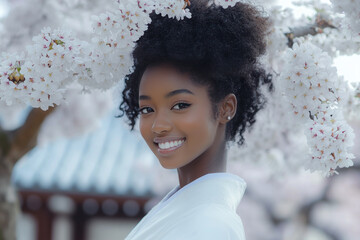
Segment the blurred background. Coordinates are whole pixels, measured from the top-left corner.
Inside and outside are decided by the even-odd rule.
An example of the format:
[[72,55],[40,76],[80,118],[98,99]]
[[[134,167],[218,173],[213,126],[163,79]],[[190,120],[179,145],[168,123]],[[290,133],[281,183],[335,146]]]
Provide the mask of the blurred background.
[[[59,139],[36,147],[19,161],[13,170],[12,181],[16,187],[21,210],[18,220],[17,230],[18,240],[67,240],[71,239],[108,240],[123,239],[146,213],[169,191],[178,184],[176,171],[163,169],[137,133],[131,133],[120,118],[115,118],[114,110],[101,119],[97,128],[79,137]],[[329,178],[325,178],[316,173],[305,171],[279,176],[274,174],[273,170],[256,164],[229,160],[228,171],[241,176],[248,184],[245,194],[238,208],[238,214],[241,216],[248,239],[333,240],[337,239],[356,240],[360,234],[359,224],[360,220],[360,173],[359,158],[353,168],[339,170],[340,174]]]
[[153,155],[142,140],[128,130],[120,119],[116,118],[113,110],[109,115],[100,120],[98,128],[79,137],[58,140],[36,147],[17,163],[13,171],[12,180],[18,191],[22,212],[20,216],[17,230],[19,239],[28,240],[49,239],[123,239],[137,223],[156,202],[165,189],[176,185],[176,175],[170,176],[165,176],[166,172],[162,172]]
[[[164,170],[142,139],[137,129],[131,133],[123,118],[116,118],[122,85],[118,87],[109,91],[94,91],[90,94],[85,94],[76,86],[67,94],[68,103],[58,107],[41,123],[36,146],[19,160],[14,166],[11,177],[11,182],[15,191],[8,191],[7,197],[18,203],[20,211],[17,218],[16,233],[18,240],[108,240],[123,239],[148,211],[168,192],[178,184],[176,170]],[[296,168],[285,171],[281,148],[304,156],[307,152],[306,140],[294,134],[293,144],[266,150],[266,163],[257,159],[261,150],[251,150],[247,155],[232,147],[229,154],[228,171],[242,177],[248,184],[245,194],[238,208],[238,212],[243,222],[247,239],[252,240],[355,240],[360,239],[360,118],[352,118],[347,121],[354,130],[356,138],[353,150],[355,157],[353,167],[338,170],[339,174],[332,177],[326,178],[318,174]],[[22,51],[31,41],[32,36],[37,35],[44,26],[64,26],[70,28],[78,36],[86,39],[91,31],[90,16],[104,12],[109,5],[107,1],[77,0],[0,0],[0,51]],[[2,130],[12,131],[26,125],[33,111],[31,108],[13,105],[9,107],[0,102],[0,121]],[[360,82],[359,54],[334,57],[334,63],[338,68],[338,72],[349,82]],[[302,18],[315,13],[303,8],[294,8],[293,17]],[[287,1],[262,1],[281,7],[295,7]],[[265,136],[255,135],[260,141],[265,140]],[[285,162],[292,162],[292,159],[285,158]],[[250,144],[254,141],[249,137]],[[273,137],[271,141],[278,141]]]

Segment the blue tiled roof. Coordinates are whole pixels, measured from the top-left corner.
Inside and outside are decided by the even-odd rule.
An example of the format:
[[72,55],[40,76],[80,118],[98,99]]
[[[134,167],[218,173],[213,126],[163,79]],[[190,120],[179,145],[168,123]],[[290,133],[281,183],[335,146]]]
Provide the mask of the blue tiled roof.
[[149,174],[149,169],[159,167],[158,161],[141,138],[127,129],[121,119],[115,118],[115,113],[108,115],[97,130],[80,137],[69,139],[62,139],[43,146],[36,147],[21,159],[14,168],[12,180],[18,189],[30,189],[58,191],[66,191],[97,194],[110,194],[131,196],[151,196],[155,195],[152,186],[153,183]]

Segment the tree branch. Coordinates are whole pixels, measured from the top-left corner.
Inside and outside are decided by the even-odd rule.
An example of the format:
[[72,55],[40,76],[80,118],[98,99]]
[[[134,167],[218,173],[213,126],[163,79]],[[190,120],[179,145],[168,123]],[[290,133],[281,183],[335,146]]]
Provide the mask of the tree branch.
[[46,118],[48,116],[54,111],[55,107],[51,107],[46,111],[44,111],[39,108],[34,108],[29,114],[25,123],[21,127],[16,130],[9,133],[10,137],[10,147],[7,154],[4,157],[5,162],[6,162],[12,166],[23,156],[33,148],[36,146],[38,133],[42,124]]
[[314,35],[323,33],[323,29],[328,28],[336,28],[333,24],[332,26],[331,20],[327,19],[321,14],[317,14],[316,16],[315,23],[310,25],[299,27],[294,28],[290,28],[291,31],[289,33],[285,33],[285,35],[288,39],[288,46],[291,48],[293,46],[294,42],[293,40],[298,37],[300,37],[308,35]]
[[10,141],[8,132],[3,130],[0,125],[0,158],[3,158],[1,157],[6,156],[10,148]]

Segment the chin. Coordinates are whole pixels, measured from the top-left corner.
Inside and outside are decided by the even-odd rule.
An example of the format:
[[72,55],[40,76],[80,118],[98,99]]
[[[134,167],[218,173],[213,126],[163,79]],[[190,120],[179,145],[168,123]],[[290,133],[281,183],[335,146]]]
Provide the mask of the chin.
[[169,165],[169,160],[172,161],[169,159],[160,160],[159,158],[158,158],[160,165],[165,169],[170,169],[168,170],[172,169],[176,169],[179,167],[175,165],[175,166],[172,164],[170,163]]
[[166,169],[170,170],[177,169],[177,167],[167,166],[162,165],[163,168]]

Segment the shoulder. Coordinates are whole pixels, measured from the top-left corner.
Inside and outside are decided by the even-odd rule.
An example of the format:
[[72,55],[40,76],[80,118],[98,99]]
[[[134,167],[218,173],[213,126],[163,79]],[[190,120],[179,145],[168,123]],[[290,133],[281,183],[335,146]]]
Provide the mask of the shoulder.
[[192,209],[191,213],[188,213],[187,215],[179,225],[178,232],[170,238],[179,240],[181,239],[192,240],[204,239],[211,240],[245,240],[245,235],[242,222],[240,218],[237,214],[222,206],[217,204],[205,204]]

